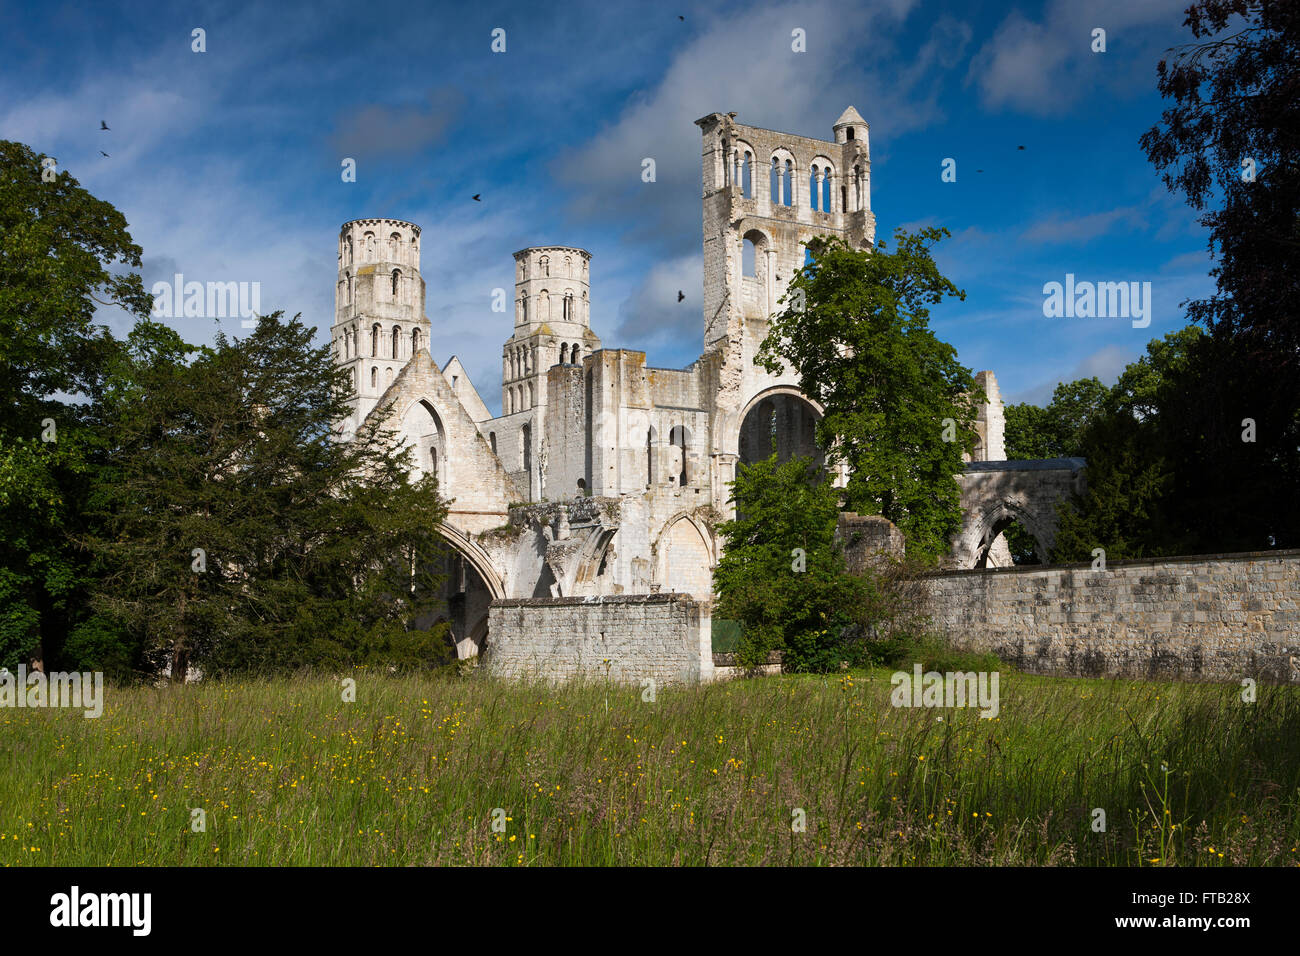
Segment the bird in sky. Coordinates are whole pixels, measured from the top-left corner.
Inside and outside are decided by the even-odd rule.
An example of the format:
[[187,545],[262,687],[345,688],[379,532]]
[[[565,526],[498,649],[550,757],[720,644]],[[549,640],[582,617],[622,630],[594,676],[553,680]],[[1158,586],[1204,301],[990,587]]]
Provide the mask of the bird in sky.
[[101,128],[100,126],[101,131],[108,131],[110,128],[107,126],[106,121],[101,120]]
[[677,300],[679,303],[684,300],[685,296],[683,291],[679,290]]
[[474,201],[481,201],[481,194],[476,194],[472,197]]
[[106,158],[110,158],[108,154],[100,149],[100,154]]

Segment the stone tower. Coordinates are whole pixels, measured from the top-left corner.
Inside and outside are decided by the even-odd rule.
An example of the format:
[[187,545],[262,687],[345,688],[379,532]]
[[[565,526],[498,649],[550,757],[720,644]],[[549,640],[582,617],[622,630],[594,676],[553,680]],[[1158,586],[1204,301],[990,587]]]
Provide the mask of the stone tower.
[[500,448],[518,485],[528,489],[530,501],[541,497],[544,452],[541,447],[547,402],[547,371],[554,365],[578,365],[587,355],[600,348],[600,340],[590,329],[590,253],[578,248],[545,246],[527,248],[514,253],[516,264],[514,332],[503,346],[502,387],[502,417],[509,419],[509,427],[502,430],[502,437],[509,436]]
[[331,330],[336,360],[343,367],[351,370],[358,398],[352,416],[343,428],[354,433],[398,373],[418,350],[429,348],[430,323],[425,314],[425,284],[420,272],[420,227],[409,222],[386,219],[362,219],[346,223],[341,227],[338,254],[339,267],[336,291],[336,318]]
[[779,303],[795,270],[803,266],[807,241],[818,235],[837,234],[856,247],[869,247],[874,240],[875,220],[870,208],[870,171],[868,125],[851,105],[833,126],[834,141],[824,141],[738,124],[734,114],[713,113],[696,121],[703,138],[704,293],[705,351],[714,350],[755,320],[765,326],[767,317],[782,307]]

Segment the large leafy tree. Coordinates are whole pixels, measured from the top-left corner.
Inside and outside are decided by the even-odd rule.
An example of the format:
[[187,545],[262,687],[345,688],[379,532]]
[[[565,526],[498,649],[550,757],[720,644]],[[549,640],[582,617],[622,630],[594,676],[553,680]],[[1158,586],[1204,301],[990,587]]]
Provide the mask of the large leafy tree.
[[[1159,89],[1170,102],[1159,123],[1141,137],[1141,144],[1171,190],[1182,193],[1208,227],[1216,294],[1189,304],[1188,317],[1210,330],[1212,339],[1197,346],[1199,375],[1184,384],[1191,396],[1177,425],[1183,439],[1177,497],[1201,520],[1200,546],[1213,550],[1265,548],[1270,537],[1279,547],[1300,545],[1300,271],[1296,267],[1300,241],[1300,6],[1290,0],[1200,0],[1187,8],[1185,22],[1194,37],[1158,65]],[[1247,418],[1254,424],[1255,441],[1242,441]]]
[[[743,665],[753,666],[763,662],[771,651],[781,650],[786,671],[823,671],[838,668],[841,660],[861,663],[863,625],[873,621],[883,603],[874,581],[849,575],[835,537],[838,510],[838,491],[811,459],[795,457],[779,463],[775,454],[768,459],[739,467],[731,489],[737,517],[718,526],[727,546],[714,574],[718,618],[740,621],[744,632],[736,651]],[[857,642],[845,637],[853,624],[859,624]]]
[[398,434],[371,424],[360,429],[353,442],[339,442],[333,430],[347,413],[352,389],[349,376],[332,362],[329,346],[312,347],[312,329],[276,314],[261,318],[250,336],[232,342],[223,336],[188,362],[157,344],[144,328],[133,339],[133,363],[106,389],[105,402],[113,429],[113,446],[97,478],[91,502],[101,531],[86,542],[104,562],[94,606],[138,637],[145,660],[181,679],[191,664],[215,672],[378,660],[437,660],[446,648],[442,630],[423,631],[416,624],[441,599],[437,569],[443,553],[437,526],[445,512],[431,476],[412,483],[410,455]]
[[124,217],[111,205],[90,195],[67,173],[45,164],[46,158],[20,143],[0,140],[0,405],[6,412],[0,419],[0,665],[11,667],[30,658],[57,657],[64,637],[87,623],[84,598],[90,558],[72,546],[71,538],[81,531],[81,507],[99,435],[87,426],[119,345],[94,316],[98,305],[113,305],[139,317],[147,316],[151,304],[138,274],[141,251],[131,240]]
[[929,251],[948,231],[929,227],[916,233],[896,232],[893,252],[882,242],[872,251],[856,250],[837,237],[817,237],[808,244],[812,260],[791,280],[785,310],[773,316],[756,361],[775,373],[788,361],[798,375],[801,389],[826,409],[818,428],[819,444],[852,469],[845,493],[847,507],[860,513],[883,515],[904,530],[910,554],[933,559],[945,552],[961,521],[960,490],[954,476],[963,468],[963,453],[974,449],[976,402],[982,398],[970,372],[957,361],[954,348],[938,339],[928,327],[929,307],[949,296],[965,297],[938,269]]

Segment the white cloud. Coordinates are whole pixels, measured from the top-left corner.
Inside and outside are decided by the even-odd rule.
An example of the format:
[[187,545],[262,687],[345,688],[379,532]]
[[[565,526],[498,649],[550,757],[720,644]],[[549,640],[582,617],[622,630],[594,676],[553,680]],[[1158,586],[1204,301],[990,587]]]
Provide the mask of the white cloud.
[[[1051,0],[1040,21],[1030,20],[1016,10],[1009,14],[972,60],[966,82],[978,84],[985,107],[1006,107],[1037,115],[1058,115],[1093,86],[1104,86],[1113,93],[1155,90],[1155,63],[1170,44],[1191,38],[1180,34],[1186,0],[1095,0],[1084,5],[1073,0]],[[1092,33],[1097,27],[1106,30],[1107,52],[1092,52]],[[1167,29],[1136,30],[1153,25]]]

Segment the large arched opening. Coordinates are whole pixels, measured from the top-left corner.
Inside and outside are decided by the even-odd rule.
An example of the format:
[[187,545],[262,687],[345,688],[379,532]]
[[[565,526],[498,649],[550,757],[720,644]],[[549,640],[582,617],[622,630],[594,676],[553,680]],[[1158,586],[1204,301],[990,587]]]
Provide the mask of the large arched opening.
[[767,459],[775,452],[780,463],[797,456],[811,458],[820,468],[825,466],[825,455],[816,443],[816,426],[822,415],[814,405],[793,389],[769,392],[754,398],[742,419],[738,439],[738,459],[741,464],[749,464]]
[[475,544],[469,536],[444,522],[439,528],[445,546],[437,559],[436,571],[442,578],[441,593],[434,610],[429,616],[429,627],[439,621],[446,621],[449,627],[449,640],[457,659],[466,659],[484,653],[489,645],[488,612],[492,600],[505,597],[504,585],[485,552]]

